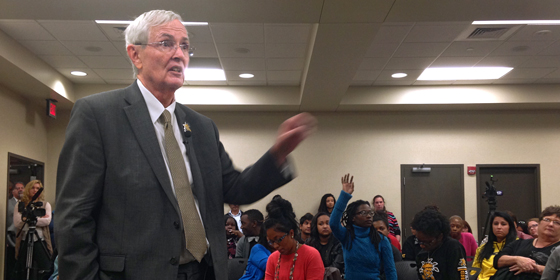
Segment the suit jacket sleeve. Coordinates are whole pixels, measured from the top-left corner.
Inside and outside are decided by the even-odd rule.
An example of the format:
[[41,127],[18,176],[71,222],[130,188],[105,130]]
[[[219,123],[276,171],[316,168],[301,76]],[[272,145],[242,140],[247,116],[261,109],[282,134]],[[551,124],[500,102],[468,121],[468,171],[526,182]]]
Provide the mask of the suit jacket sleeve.
[[99,266],[98,261],[98,249],[95,242],[96,226],[95,216],[100,204],[104,185],[105,165],[104,151],[101,136],[96,122],[95,113],[83,98],[75,103],[67,129],[66,140],[60,155],[57,176],[57,216],[55,220],[55,234],[59,252],[59,267],[61,278],[68,279],[97,279]]

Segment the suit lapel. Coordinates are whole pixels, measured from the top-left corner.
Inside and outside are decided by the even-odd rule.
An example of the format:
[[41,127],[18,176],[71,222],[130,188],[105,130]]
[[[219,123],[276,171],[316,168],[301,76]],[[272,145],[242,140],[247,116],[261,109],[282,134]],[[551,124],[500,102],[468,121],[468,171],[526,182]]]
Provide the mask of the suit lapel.
[[[191,186],[193,192],[197,200],[202,217],[206,217],[206,209],[205,190],[203,186],[202,176],[200,170],[196,156],[194,147],[193,140],[196,136],[196,127],[195,118],[188,118],[185,108],[183,108],[183,105],[177,103],[176,106],[175,112],[177,119],[177,121],[182,133],[183,143],[186,148],[190,167],[193,180],[193,184]],[[187,124],[191,129],[191,136],[187,137],[185,134],[185,129],[184,124]]]
[[158,140],[156,136],[154,127],[151,120],[147,106],[135,81],[133,84],[125,89],[125,99],[129,105],[124,107],[124,110],[126,114],[133,131],[140,146],[166,195],[179,215],[180,215],[179,207],[171,186],[171,184],[164,160],[161,151]]

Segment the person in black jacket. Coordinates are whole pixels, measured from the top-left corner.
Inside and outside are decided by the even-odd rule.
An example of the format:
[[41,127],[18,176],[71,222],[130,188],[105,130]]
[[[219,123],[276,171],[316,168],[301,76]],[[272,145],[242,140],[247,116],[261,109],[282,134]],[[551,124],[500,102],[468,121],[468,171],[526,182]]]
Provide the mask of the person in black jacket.
[[333,236],[329,225],[330,217],[328,213],[324,212],[318,212],[313,218],[311,224],[311,233],[309,238],[306,242],[306,244],[312,246],[320,252],[323,263],[325,267],[334,267],[339,269],[340,273],[344,274],[344,262],[342,246],[340,242]]

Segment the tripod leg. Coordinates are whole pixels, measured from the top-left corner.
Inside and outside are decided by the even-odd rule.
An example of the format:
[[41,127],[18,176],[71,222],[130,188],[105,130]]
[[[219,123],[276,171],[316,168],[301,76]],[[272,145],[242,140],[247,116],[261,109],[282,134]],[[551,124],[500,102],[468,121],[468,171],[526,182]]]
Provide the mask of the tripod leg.
[[34,243],[33,240],[33,234],[32,230],[29,230],[27,234],[27,240],[26,238],[27,245],[26,264],[26,278],[27,280],[31,279],[31,274],[32,268]]

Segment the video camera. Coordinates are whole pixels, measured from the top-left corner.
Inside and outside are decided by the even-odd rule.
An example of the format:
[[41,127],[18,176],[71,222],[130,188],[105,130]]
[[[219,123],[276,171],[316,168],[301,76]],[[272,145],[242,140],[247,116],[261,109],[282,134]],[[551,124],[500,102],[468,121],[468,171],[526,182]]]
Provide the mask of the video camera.
[[488,204],[489,203],[493,203],[495,204],[497,195],[498,196],[502,196],[504,192],[496,190],[494,183],[498,181],[496,180],[494,180],[493,175],[490,175],[490,177],[491,185],[488,181],[484,182],[486,183],[486,189],[482,197],[487,199]]
[[46,215],[46,210],[43,208],[38,208],[43,206],[43,202],[39,201],[34,202],[40,195],[42,192],[44,188],[40,188],[31,200],[31,202],[26,206],[24,202],[20,201],[18,205],[18,212],[22,213],[22,219],[23,219],[28,223],[36,222],[37,221],[37,217],[42,217]]

